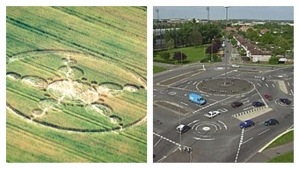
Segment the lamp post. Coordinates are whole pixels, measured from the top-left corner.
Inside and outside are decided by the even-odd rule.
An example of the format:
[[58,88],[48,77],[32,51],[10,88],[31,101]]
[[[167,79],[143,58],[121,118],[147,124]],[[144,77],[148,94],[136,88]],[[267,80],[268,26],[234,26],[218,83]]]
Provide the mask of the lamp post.
[[225,41],[227,40],[226,38],[222,44],[223,50],[224,48],[224,52],[225,66],[225,77],[224,86],[226,86],[226,81],[227,83],[226,79],[227,81],[227,52],[228,52],[226,48],[228,47],[225,45]]

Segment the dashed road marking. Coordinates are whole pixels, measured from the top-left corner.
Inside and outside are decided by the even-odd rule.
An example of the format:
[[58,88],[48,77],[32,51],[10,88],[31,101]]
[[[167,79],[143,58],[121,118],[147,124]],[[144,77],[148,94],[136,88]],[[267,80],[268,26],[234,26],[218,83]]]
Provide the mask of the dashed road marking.
[[261,135],[266,132],[270,130],[270,128],[266,130],[265,130],[262,132],[257,135]]
[[182,104],[186,106],[188,106],[188,104],[183,102],[179,102]]
[[234,96],[230,96],[226,98],[218,101],[216,102],[214,102],[208,105],[202,107],[197,110],[193,111],[192,114],[193,114],[207,108],[219,103],[229,99],[233,97]]
[[241,134],[240,140],[237,152],[235,159],[235,164],[238,160],[238,158],[241,147],[243,143],[244,132],[244,128],[243,127]]
[[275,89],[275,85],[273,84],[272,85]]
[[261,86],[258,82],[257,85],[261,87]]
[[178,146],[181,146],[181,144],[177,143],[176,142],[169,139],[156,133],[152,133],[155,135],[165,140]]
[[290,90],[292,95],[294,94],[292,89]]
[[268,86],[268,84],[264,84],[266,85],[267,88]]
[[290,83],[288,82],[287,81],[287,85],[290,86]]
[[190,81],[186,84],[189,84],[193,81]]
[[197,84],[197,82],[196,80],[193,84],[193,85]]
[[251,138],[243,142],[242,144],[244,144],[252,140],[253,138],[252,136]]

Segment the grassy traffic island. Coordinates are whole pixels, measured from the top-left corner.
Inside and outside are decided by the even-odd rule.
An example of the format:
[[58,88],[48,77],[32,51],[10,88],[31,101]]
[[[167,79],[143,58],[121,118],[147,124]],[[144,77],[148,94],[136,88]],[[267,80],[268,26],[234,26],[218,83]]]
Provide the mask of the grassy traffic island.
[[[208,46],[204,45],[198,45],[196,46],[192,46],[179,48],[175,48],[166,50],[156,51],[153,54],[153,61],[156,62],[172,64],[186,64],[198,62],[211,62],[209,61],[217,62],[221,61],[220,57],[215,54],[212,55],[213,59],[212,60],[210,55],[205,53],[206,47]],[[174,58],[174,54],[176,53],[181,53],[186,56],[184,56],[182,57],[182,61],[180,57],[178,59]]]
[[[273,148],[287,144],[294,141],[294,132],[293,130],[283,135],[267,147],[267,149]],[[274,162],[294,162],[294,151],[290,151],[280,155],[273,158],[268,161],[269,162],[273,163]]]

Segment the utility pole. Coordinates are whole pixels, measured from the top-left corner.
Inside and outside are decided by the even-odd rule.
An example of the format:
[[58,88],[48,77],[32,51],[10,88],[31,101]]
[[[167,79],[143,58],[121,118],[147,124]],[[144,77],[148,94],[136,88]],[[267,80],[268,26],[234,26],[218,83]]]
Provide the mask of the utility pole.
[[[228,52],[228,46],[227,37],[225,37],[225,39],[223,43],[224,50],[225,54],[224,53],[225,63],[225,77],[224,86],[226,86],[227,80],[227,70],[228,54],[229,50]],[[225,29],[225,31],[227,27],[228,15],[228,10],[229,6],[225,6],[226,12]]]
[[208,22],[210,19],[210,12],[209,14],[210,7],[206,7],[207,13],[207,18]]
[[161,50],[162,46],[162,39],[161,28],[159,18],[159,9],[156,9],[157,17],[157,24],[159,28],[159,47]]

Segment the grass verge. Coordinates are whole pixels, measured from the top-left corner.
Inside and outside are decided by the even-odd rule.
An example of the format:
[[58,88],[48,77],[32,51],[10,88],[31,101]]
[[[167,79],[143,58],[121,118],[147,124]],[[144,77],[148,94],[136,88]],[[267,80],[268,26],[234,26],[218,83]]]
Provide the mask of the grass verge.
[[153,73],[157,73],[162,72],[168,69],[165,69],[167,68],[156,66],[154,66],[153,69]]

